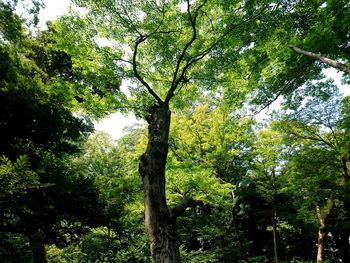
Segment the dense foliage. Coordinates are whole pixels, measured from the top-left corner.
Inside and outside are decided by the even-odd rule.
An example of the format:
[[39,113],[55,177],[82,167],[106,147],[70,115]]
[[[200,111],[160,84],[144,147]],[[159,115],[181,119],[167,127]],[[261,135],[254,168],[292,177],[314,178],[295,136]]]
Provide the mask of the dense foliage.
[[[350,98],[340,93],[337,86],[323,75],[323,68],[333,67],[341,71],[343,84],[349,83],[350,4],[342,0],[278,1],[227,1],[215,0],[181,1],[144,1],[74,0],[70,11],[63,17],[48,23],[48,29],[31,31],[37,25],[41,1],[27,3],[30,16],[25,19],[18,16],[14,10],[21,1],[7,1],[0,4],[0,262],[181,262],[213,262],[350,262]],[[124,135],[116,140],[104,133],[93,131],[93,121],[106,116],[114,111],[131,112],[147,122],[124,129]],[[278,108],[268,115],[263,109],[270,107]],[[129,86],[121,88],[123,79]]]

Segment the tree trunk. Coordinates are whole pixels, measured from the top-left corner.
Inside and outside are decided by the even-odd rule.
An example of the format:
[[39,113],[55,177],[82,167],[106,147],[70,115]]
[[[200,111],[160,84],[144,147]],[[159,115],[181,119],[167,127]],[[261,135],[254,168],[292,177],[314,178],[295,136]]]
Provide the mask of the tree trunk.
[[273,195],[273,203],[272,220],[272,226],[273,238],[274,256],[274,263],[278,263],[279,262],[277,248],[277,228],[276,224],[277,218],[277,207],[275,193]]
[[343,177],[345,182],[348,182],[349,180],[349,174],[348,170],[347,161],[345,157],[342,157],[341,160],[343,172]]
[[334,207],[334,200],[333,195],[332,193],[330,197],[327,201],[327,205],[326,210],[322,214],[320,206],[318,202],[315,203],[317,216],[319,221],[318,241],[317,262],[317,263],[321,263],[324,262],[325,257],[324,256],[325,244],[325,240],[327,237],[329,230],[328,232],[327,220],[332,211]]
[[47,263],[46,257],[46,253],[44,243],[44,236],[45,238],[44,232],[40,229],[38,229],[35,233],[29,236],[29,239],[32,252],[33,256],[33,262],[36,263]]
[[324,254],[325,244],[325,240],[327,236],[328,232],[324,224],[319,226],[318,237],[318,244],[317,259],[317,263],[321,263],[324,262]]
[[143,179],[145,215],[145,223],[148,235],[152,257],[154,262],[159,263],[176,263],[181,262],[179,250],[179,244],[176,229],[176,217],[171,216],[170,211],[166,204],[165,187],[165,168],[168,149],[168,141],[170,121],[171,112],[170,112],[167,104],[153,106],[150,110],[146,119],[149,125],[148,132],[148,143],[146,151],[141,157],[139,167],[139,172]]

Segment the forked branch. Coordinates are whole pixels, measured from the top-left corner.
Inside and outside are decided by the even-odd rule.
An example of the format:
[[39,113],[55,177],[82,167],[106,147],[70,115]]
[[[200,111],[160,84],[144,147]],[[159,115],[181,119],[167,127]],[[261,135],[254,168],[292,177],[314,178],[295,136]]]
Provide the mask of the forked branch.
[[327,206],[325,211],[323,212],[321,211],[319,202],[315,202],[314,205],[315,203],[316,212],[320,225],[324,227],[326,223],[326,221],[328,217],[331,213],[335,205],[334,197],[333,194],[331,194],[327,201]]
[[207,48],[196,54],[191,56],[186,60],[186,64],[182,67],[181,73],[179,73],[181,64],[184,60],[186,53],[191,45],[192,45],[197,38],[196,20],[198,16],[198,13],[202,7],[206,4],[207,1],[203,1],[203,2],[195,11],[193,15],[190,10],[190,6],[189,1],[187,1],[188,5],[188,13],[189,19],[191,23],[192,29],[193,34],[191,39],[185,46],[177,62],[172,85],[167,94],[165,101],[167,104],[174,95],[174,93],[181,81],[185,80],[186,73],[191,66],[205,57],[210,52],[224,39],[233,31],[244,24],[249,21],[257,18],[265,11],[268,6],[261,9],[258,13],[247,18],[240,22],[229,27],[230,28],[217,38],[210,44],[209,44]]
[[[191,39],[187,42],[182,51],[177,61],[173,78],[172,84],[166,96],[165,103],[169,103],[170,99],[174,96],[174,93],[178,86],[181,80],[184,76],[184,70],[182,70],[182,72],[178,78],[178,76],[181,64],[183,61],[185,57],[187,51],[197,38],[197,30],[196,25],[197,19],[200,9],[204,7],[207,1],[208,0],[204,0],[203,3],[198,6],[194,12],[193,14],[191,11],[191,7],[190,2],[191,1],[187,0],[187,10],[188,18],[192,28],[192,35]],[[188,63],[187,63],[185,67],[186,69]]]

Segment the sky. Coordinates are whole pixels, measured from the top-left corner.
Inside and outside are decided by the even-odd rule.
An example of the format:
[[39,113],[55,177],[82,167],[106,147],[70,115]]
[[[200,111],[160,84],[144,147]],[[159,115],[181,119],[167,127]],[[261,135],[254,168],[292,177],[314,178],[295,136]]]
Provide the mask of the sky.
[[[113,113],[107,117],[95,123],[95,131],[103,131],[110,134],[113,139],[117,139],[122,136],[124,127],[139,123],[133,115],[131,114],[128,116],[124,116],[120,113]],[[69,4],[70,0],[43,0],[46,7],[40,11],[39,18],[40,19],[39,26],[42,30],[46,28],[46,21],[54,20],[65,13],[68,9]],[[342,93],[346,95],[350,95],[350,85],[342,85],[340,80],[341,78],[341,73],[337,72],[337,70],[331,68],[324,71],[327,76],[333,78],[335,83],[339,88]],[[271,107],[269,112],[267,109],[261,113],[264,115],[268,115],[271,111]],[[123,89],[124,87],[120,87]]]
[[49,21],[54,20],[60,16],[67,12],[70,1],[68,0],[43,0],[43,3],[44,1],[46,7],[40,11],[39,18],[40,20],[39,25],[42,29],[46,28],[46,21]]

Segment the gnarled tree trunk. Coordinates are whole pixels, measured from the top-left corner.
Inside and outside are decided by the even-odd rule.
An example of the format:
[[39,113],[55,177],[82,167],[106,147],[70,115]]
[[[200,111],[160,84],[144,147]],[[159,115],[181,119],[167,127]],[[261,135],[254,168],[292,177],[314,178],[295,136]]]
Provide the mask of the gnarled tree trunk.
[[167,104],[154,106],[149,111],[146,119],[149,124],[148,135],[148,143],[146,151],[141,157],[139,171],[143,179],[145,214],[145,223],[149,238],[151,251],[154,262],[159,263],[170,263],[181,262],[180,257],[178,240],[176,230],[176,218],[171,215],[171,210],[167,207],[165,193],[165,168],[168,149],[168,139],[171,114]]

